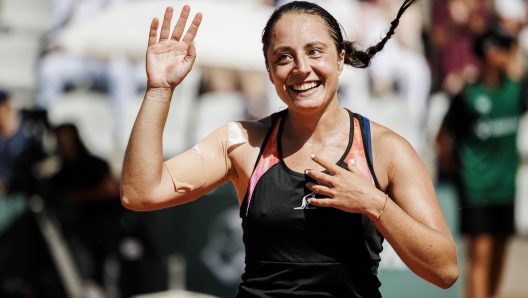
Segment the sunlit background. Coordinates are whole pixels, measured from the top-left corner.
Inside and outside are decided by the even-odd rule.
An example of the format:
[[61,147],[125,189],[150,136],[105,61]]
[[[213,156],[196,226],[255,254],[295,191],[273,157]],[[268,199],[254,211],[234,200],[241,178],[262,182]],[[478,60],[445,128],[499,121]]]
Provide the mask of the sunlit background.
[[[268,79],[260,44],[261,31],[277,3],[272,0],[155,1],[151,0],[0,0],[0,88],[10,95],[10,110],[0,114],[0,153],[13,133],[23,132],[6,155],[0,155],[2,172],[11,172],[10,181],[0,179],[0,296],[13,297],[235,297],[244,265],[244,251],[237,200],[232,186],[228,184],[189,204],[155,212],[137,213],[124,209],[119,202],[118,188],[121,166],[129,135],[146,88],[145,55],[149,25],[153,17],[162,18],[165,7],[172,5],[177,13],[185,3],[190,5],[192,14],[201,11],[204,16],[196,41],[198,58],[192,71],[174,93],[164,135],[164,155],[167,159],[191,147],[213,130],[230,121],[260,118],[285,108]],[[451,289],[441,290],[416,277],[385,241],[379,273],[383,297],[463,297],[466,271],[464,241],[458,232],[459,206],[455,189],[439,165],[435,139],[452,96],[479,75],[478,63],[472,51],[472,38],[492,26],[501,26],[518,40],[516,67],[524,73],[528,50],[527,3],[523,0],[422,0],[405,14],[394,36],[367,70],[347,68],[340,77],[339,96],[341,105],[391,128],[410,142],[423,160],[435,184],[438,199],[459,249],[460,278]],[[517,233],[507,242],[505,267],[498,288],[499,297],[528,297],[528,119],[521,120],[518,144],[524,162],[519,171],[515,210]],[[402,0],[319,0],[318,4],[326,8],[342,25],[348,39],[363,47],[377,43],[383,37],[401,4]]]

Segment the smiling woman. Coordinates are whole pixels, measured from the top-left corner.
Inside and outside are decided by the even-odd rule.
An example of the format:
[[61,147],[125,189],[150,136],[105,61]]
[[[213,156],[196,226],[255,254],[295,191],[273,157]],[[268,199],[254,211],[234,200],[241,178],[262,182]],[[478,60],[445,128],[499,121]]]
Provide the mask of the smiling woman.
[[393,33],[403,12],[416,1],[406,0],[386,36],[380,43],[363,51],[355,49],[353,43],[344,40],[338,23],[330,14],[316,4],[296,1],[280,6],[271,16],[262,35],[263,50],[270,79],[287,109],[257,121],[243,121],[227,124],[208,136],[193,148],[162,163],[162,135],[173,91],[189,72],[196,56],[196,49],[193,42],[203,15],[197,14],[185,35],[184,30],[191,9],[184,7],[172,34],[170,28],[173,10],[167,7],[159,39],[157,35],[159,21],[154,19],[151,26],[147,59],[148,89],[131,135],[125,157],[121,183],[121,199],[126,208],[143,211],[168,207],[190,202],[231,179],[238,194],[246,255],[246,265],[237,297],[301,296],[306,297],[381,297],[377,272],[383,240],[387,239],[407,266],[421,277],[442,288],[450,287],[458,277],[456,248],[439,207],[432,183],[422,162],[408,142],[387,128],[340,107],[337,98],[338,78],[345,64],[360,68],[368,66],[372,57],[380,51]]

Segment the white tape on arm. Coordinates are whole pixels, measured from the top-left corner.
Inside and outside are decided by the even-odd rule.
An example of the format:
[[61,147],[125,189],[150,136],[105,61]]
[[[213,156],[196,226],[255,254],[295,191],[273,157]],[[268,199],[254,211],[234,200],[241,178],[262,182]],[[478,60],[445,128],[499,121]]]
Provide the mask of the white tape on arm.
[[229,135],[227,147],[228,148],[229,148],[234,145],[245,143],[247,142],[247,140],[238,124],[234,122],[230,122],[228,123]]

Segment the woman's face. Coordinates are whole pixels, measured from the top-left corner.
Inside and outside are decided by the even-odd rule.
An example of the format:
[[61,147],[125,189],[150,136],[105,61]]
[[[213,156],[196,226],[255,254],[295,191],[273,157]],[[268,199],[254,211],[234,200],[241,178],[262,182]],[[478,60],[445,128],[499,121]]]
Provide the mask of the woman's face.
[[328,32],[323,20],[317,16],[306,14],[289,13],[277,21],[272,29],[269,47],[266,52],[271,80],[280,98],[287,104],[289,109],[301,112],[314,111],[321,108],[325,108],[333,100],[337,101],[338,77],[343,68],[344,58],[344,51],[338,57],[335,45]]

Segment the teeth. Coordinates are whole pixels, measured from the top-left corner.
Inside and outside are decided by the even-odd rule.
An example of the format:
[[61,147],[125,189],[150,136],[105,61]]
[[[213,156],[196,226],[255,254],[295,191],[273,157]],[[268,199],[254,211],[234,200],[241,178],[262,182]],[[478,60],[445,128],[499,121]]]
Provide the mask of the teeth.
[[318,84],[316,82],[312,82],[310,83],[306,83],[302,84],[292,85],[293,90],[298,91],[303,91],[316,87]]

